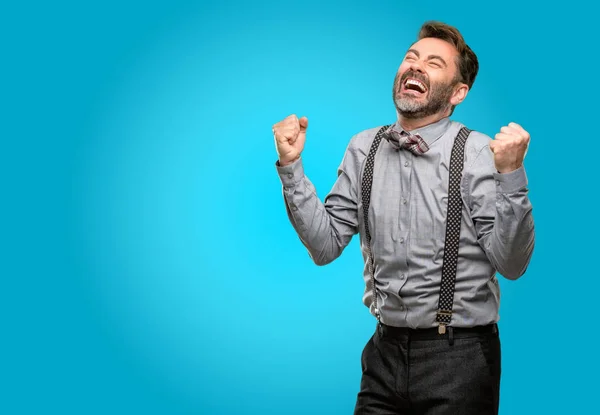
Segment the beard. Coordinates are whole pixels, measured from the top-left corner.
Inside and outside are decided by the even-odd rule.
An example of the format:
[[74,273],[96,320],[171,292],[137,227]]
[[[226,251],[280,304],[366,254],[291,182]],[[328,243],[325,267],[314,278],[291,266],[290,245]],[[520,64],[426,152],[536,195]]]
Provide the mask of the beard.
[[[426,117],[430,115],[442,112],[451,107],[450,100],[453,93],[454,86],[458,83],[458,79],[454,79],[447,83],[434,82],[431,85],[423,75],[409,70],[402,75],[396,74],[393,87],[393,98],[395,106],[399,114],[406,118],[415,119]],[[427,97],[423,100],[418,97],[406,94],[400,92],[405,80],[410,77],[419,80],[427,86]]]

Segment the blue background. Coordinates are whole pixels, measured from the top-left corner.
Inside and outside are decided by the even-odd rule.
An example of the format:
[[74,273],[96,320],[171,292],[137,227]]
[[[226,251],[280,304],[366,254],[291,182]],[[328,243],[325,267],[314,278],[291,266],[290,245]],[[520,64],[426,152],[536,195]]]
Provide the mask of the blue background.
[[337,261],[325,267],[314,266],[287,220],[276,170],[271,125],[291,113],[310,117],[305,155],[305,170],[323,198],[331,187],[348,140],[354,133],[395,120],[390,90],[397,67],[423,21],[435,18],[457,26],[479,57],[481,69],[472,91],[452,117],[491,136],[511,120],[522,124],[533,136],[526,163],[537,230],[535,253],[527,274],[517,282],[502,280],[501,326],[503,346],[501,414],[589,413],[596,403],[598,270],[591,263],[596,258],[598,229],[594,208],[598,186],[592,171],[596,163],[597,65],[593,13],[579,2],[533,7],[524,2],[289,2],[168,2],[30,2],[3,7],[1,18],[2,231],[0,309],[0,412],[8,414],[191,414],[351,414],[360,380],[360,354],[375,325],[362,302],[362,262],[356,237]]

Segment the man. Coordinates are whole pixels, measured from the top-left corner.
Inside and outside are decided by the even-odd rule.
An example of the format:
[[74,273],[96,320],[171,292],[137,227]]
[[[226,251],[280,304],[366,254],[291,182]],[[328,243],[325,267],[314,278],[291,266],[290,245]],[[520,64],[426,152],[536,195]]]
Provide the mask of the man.
[[439,22],[427,22],[422,26],[416,42],[408,49],[394,80],[393,97],[398,117],[392,126],[365,130],[352,138],[339,168],[337,181],[322,204],[304,172],[301,156],[309,120],[292,115],[272,126],[279,158],[276,164],[283,186],[283,193],[290,221],[316,264],[325,265],[337,258],[356,233],[360,233],[361,247],[365,261],[364,277],[366,285],[363,301],[378,321],[377,328],[362,352],[362,377],[354,414],[498,414],[500,375],[500,344],[497,323],[500,296],[496,272],[513,281],[522,276],[528,266],[534,246],[534,227],[523,162],[529,143],[529,134],[515,122],[502,127],[493,140],[450,119],[453,109],[466,98],[478,72],[478,59],[456,28]]

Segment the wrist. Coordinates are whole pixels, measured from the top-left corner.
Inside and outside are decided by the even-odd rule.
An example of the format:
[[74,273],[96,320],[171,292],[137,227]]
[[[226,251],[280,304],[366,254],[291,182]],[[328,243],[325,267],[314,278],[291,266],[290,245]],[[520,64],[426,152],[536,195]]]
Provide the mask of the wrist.
[[504,167],[499,169],[497,169],[497,172],[501,174],[505,174],[510,173],[517,170],[522,167],[522,164],[518,165],[516,165]]
[[282,159],[280,158],[278,162],[279,164],[279,166],[284,167],[292,164],[297,161],[300,157],[300,155],[298,155],[298,156],[292,159]]

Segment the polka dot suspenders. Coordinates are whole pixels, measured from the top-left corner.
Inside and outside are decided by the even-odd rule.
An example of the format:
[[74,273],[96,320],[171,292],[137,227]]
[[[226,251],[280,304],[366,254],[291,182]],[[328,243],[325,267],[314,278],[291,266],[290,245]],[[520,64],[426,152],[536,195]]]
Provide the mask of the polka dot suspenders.
[[[446,331],[446,327],[451,321],[456,274],[461,222],[461,214],[463,205],[460,190],[460,184],[463,168],[465,144],[470,133],[469,129],[462,127],[455,140],[451,153],[446,231],[439,304],[435,322],[439,324],[439,333],[443,335]],[[373,255],[371,249],[371,238],[368,217],[371,195],[375,157],[384,133],[391,125],[387,125],[381,128],[376,135],[368,153],[363,173],[361,193],[362,197],[367,258],[367,268],[370,274],[369,288],[372,292],[372,304],[377,320],[380,321],[380,311],[377,304],[377,292],[374,275],[375,267]]]
[[447,326],[451,320],[456,274],[461,222],[461,216],[463,205],[460,189],[464,160],[464,150],[466,141],[470,132],[466,127],[462,127],[455,139],[451,154],[450,167],[447,216],[445,242],[442,271],[442,277],[439,302],[436,320],[439,324],[439,333],[444,334]]
[[378,323],[380,320],[380,312],[377,305],[377,293],[375,285],[374,270],[375,268],[373,255],[371,249],[371,237],[369,227],[369,211],[373,178],[375,155],[378,149],[384,133],[391,126],[388,125],[383,127],[378,131],[370,148],[366,161],[363,172],[361,191],[362,195],[365,235],[367,258],[367,266],[370,276],[370,287],[366,287],[372,292],[372,304]]

